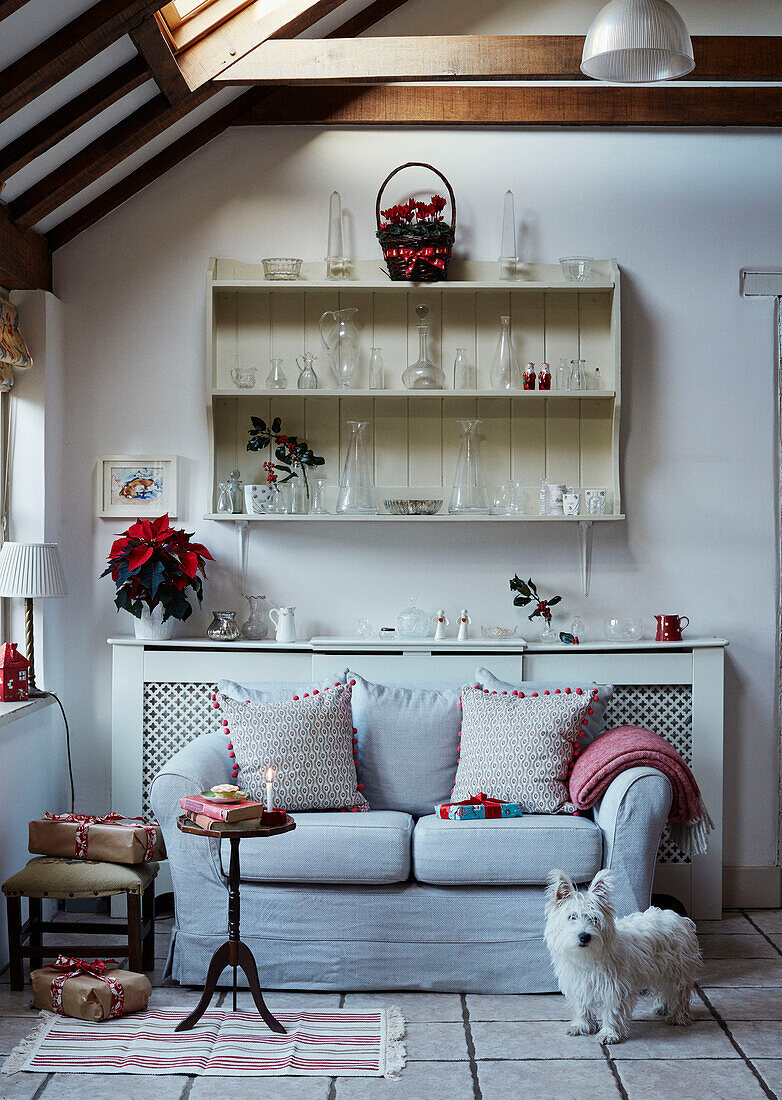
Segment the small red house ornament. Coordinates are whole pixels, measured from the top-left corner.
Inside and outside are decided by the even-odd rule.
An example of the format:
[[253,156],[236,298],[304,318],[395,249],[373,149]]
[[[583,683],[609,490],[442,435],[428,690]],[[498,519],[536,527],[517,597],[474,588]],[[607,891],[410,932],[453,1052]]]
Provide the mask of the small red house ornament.
[[28,701],[29,689],[28,671],[31,663],[17,651],[17,643],[4,643],[0,648],[0,701],[9,702]]

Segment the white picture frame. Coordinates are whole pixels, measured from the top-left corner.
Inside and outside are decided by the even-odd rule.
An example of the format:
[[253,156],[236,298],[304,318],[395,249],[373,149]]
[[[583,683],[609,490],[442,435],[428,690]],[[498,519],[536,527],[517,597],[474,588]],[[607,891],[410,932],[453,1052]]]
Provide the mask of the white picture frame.
[[178,456],[132,455],[99,456],[97,464],[97,513],[100,518],[155,518],[165,513],[176,519],[178,508]]

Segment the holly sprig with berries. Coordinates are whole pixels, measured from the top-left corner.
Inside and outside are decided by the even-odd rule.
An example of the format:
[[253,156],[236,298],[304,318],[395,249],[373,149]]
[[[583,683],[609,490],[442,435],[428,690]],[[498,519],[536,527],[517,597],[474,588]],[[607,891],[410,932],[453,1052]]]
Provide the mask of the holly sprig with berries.
[[271,447],[277,462],[265,461],[263,467],[268,484],[279,490],[279,486],[301,475],[304,482],[306,493],[309,498],[309,489],[306,468],[325,465],[325,458],[316,455],[306,441],[294,435],[289,436],[281,432],[281,418],[275,417],[269,427],[262,418],[251,416],[252,428],[247,431],[250,437],[247,447],[248,451],[258,452]]
[[513,601],[515,607],[526,607],[534,602],[535,606],[528,616],[530,621],[537,617],[542,617],[550,625],[552,618],[551,608],[562,600],[562,596],[556,595],[545,599],[540,596],[536,586],[531,578],[525,582],[515,575],[509,582],[510,590],[517,593]]

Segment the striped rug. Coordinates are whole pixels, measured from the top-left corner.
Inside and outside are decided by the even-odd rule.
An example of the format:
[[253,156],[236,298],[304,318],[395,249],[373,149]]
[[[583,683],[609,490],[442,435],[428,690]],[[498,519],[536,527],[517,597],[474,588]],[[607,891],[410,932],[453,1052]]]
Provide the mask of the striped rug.
[[392,1007],[377,1011],[283,1012],[276,1014],[288,1033],[280,1036],[268,1031],[256,1012],[207,1011],[192,1031],[175,1033],[174,1028],[187,1013],[182,1008],[158,1008],[101,1023],[92,1023],[41,1012],[36,1030],[14,1050],[3,1066],[3,1072],[126,1074],[164,1075],[169,1074],[227,1077],[260,1076],[397,1077],[405,1064],[404,1021],[399,1008]]

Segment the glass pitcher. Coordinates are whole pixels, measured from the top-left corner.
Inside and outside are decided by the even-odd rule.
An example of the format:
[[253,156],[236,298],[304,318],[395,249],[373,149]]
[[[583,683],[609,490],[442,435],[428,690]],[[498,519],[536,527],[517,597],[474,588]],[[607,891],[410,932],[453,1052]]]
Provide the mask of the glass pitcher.
[[378,513],[376,496],[369,457],[366,434],[369,423],[362,421],[347,421],[347,426],[352,429],[345,462],[342,473],[336,510],[337,514],[354,514],[373,515]]
[[458,421],[463,433],[454,483],[449,504],[449,514],[471,514],[476,515],[489,514],[489,499],[479,457],[480,438],[478,434],[478,427],[484,422],[480,419],[465,419]]
[[313,364],[317,357],[309,353],[306,353],[296,357],[296,361],[299,371],[299,376],[297,382],[297,388],[300,390],[314,390],[318,389],[318,380],[314,369]]
[[345,389],[349,388],[358,366],[360,349],[358,334],[355,323],[355,318],[359,308],[352,307],[335,311],[327,311],[321,316],[319,324],[322,344],[329,357],[329,361],[336,380],[339,387]]

